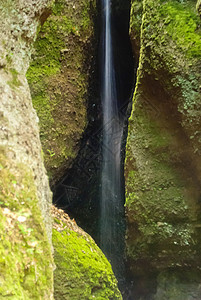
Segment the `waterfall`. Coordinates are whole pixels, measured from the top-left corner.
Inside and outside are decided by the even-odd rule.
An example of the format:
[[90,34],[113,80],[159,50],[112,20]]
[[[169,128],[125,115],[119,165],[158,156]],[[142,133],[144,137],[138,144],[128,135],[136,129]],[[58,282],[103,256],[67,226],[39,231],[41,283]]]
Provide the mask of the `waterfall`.
[[102,17],[101,56],[101,98],[103,113],[103,133],[102,156],[103,160],[102,164],[101,181],[101,206],[100,229],[100,240],[101,248],[111,262],[115,273],[117,277],[121,277],[120,273],[122,273],[123,267],[123,248],[124,238],[122,225],[124,216],[123,195],[121,177],[122,177],[121,158],[121,145],[123,133],[123,122],[122,117],[120,117],[116,82],[113,52],[112,27],[111,16],[111,0],[102,0]]

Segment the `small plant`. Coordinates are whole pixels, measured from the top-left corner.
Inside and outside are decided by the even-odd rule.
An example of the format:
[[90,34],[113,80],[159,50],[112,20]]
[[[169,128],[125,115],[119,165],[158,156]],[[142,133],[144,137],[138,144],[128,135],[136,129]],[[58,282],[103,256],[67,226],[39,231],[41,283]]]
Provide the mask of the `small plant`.
[[49,149],[47,149],[48,154],[49,152],[50,157],[53,157],[55,154],[55,152]]

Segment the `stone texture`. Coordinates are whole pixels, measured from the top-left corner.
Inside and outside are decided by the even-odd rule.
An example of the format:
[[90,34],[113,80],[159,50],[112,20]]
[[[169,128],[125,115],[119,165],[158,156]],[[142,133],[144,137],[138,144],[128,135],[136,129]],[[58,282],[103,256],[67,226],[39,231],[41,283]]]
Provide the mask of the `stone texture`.
[[[200,253],[200,197],[201,193],[200,186],[201,172],[200,165],[201,157],[200,146],[201,107],[200,86],[201,82],[200,69],[201,44],[200,33],[200,21],[193,1],[159,1],[145,0],[143,1],[132,1],[131,18],[131,32],[132,42],[135,48],[135,56],[140,55],[137,82],[132,113],[129,122],[129,130],[126,157],[125,171],[126,181],[126,205],[128,226],[127,235],[127,251],[132,273],[148,282],[150,278],[157,278],[161,272],[171,269],[180,283],[182,281],[178,274],[186,274],[187,279],[189,272],[195,272],[199,281]],[[179,294],[167,299],[191,299],[188,292],[185,298],[181,298]],[[198,291],[193,293],[196,299],[200,299],[199,289],[194,289]],[[163,299],[172,293],[166,291],[163,295]],[[168,275],[165,275],[166,280],[168,284]],[[198,288],[197,280],[193,281]],[[152,285],[152,293],[155,287]],[[193,289],[189,286],[189,291]]]
[[1,93],[1,100],[0,105],[1,117],[3,126],[1,132],[1,145],[6,148],[6,152],[10,160],[14,160],[26,164],[32,169],[37,188],[38,199],[40,199],[40,205],[47,224],[47,231],[51,237],[51,224],[49,211],[50,207],[51,197],[48,182],[42,160],[38,129],[38,118],[32,105],[29,87],[25,76],[29,63],[31,53],[30,49],[35,38],[38,23],[41,15],[50,1],[30,1],[27,3],[23,1],[8,1],[5,4],[1,4],[1,42],[0,55],[2,68],[0,69],[1,83],[0,87]]
[[87,125],[87,103],[89,91],[88,90],[90,83],[90,74],[92,65],[94,48],[94,28],[93,19],[95,15],[96,5],[94,0],[89,1],[83,0],[71,1],[73,0],[57,0],[52,7],[52,13],[45,23],[40,29],[37,39],[34,45],[35,48],[30,67],[27,74],[28,81],[30,85],[33,100],[33,104],[38,114],[40,122],[40,133],[44,156],[45,165],[52,185],[60,179],[68,168],[70,168],[79,150],[81,137]]
[[[4,176],[2,176],[1,197],[1,212],[4,216],[1,223],[1,236],[3,240],[8,235],[10,236],[9,253],[7,253],[6,247],[1,249],[1,257],[7,256],[8,261],[12,260],[14,266],[19,266],[19,275],[17,275],[17,270],[8,272],[8,265],[1,260],[1,281],[0,294],[5,297],[10,296],[20,299],[36,299],[33,297],[45,297],[42,299],[52,299],[52,262],[50,246],[51,236],[51,219],[50,215],[51,195],[48,182],[41,155],[41,146],[39,137],[38,118],[33,108],[28,84],[25,76],[29,63],[31,52],[32,44],[35,38],[38,24],[41,18],[45,13],[50,1],[36,1],[11,0],[0,2],[0,25],[1,29],[0,36],[0,119],[1,121],[0,130],[1,171]],[[27,243],[23,247],[23,251],[21,248],[25,240],[29,243],[32,239],[41,246],[37,249],[30,250]],[[26,262],[25,256],[28,260],[29,252],[33,252],[33,259],[38,259],[38,263],[33,264]],[[11,214],[13,226],[10,227],[5,224],[8,212]],[[25,221],[23,215],[21,220],[25,222],[20,229],[20,222],[17,216],[20,214],[28,214]],[[41,275],[43,279],[43,284],[39,283],[37,277],[43,268]],[[21,255],[16,248],[16,244],[20,243]],[[18,239],[12,239],[16,228]],[[11,284],[12,276],[15,277],[16,285]],[[36,285],[36,294],[32,288]],[[11,283],[9,289],[6,283]],[[26,278],[27,284],[23,286]],[[46,229],[44,227],[43,222],[45,223]],[[35,271],[32,270],[34,265]],[[36,209],[38,205],[40,209]],[[42,211],[43,221],[41,216]]]

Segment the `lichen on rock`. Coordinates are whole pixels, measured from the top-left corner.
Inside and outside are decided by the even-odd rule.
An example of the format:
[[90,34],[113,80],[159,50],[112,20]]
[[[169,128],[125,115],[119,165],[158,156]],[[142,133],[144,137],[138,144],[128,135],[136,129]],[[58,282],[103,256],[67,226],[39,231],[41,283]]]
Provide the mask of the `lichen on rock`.
[[51,251],[51,247],[45,230],[44,223],[38,203],[37,194],[32,171],[24,163],[13,164],[5,154],[1,147],[0,162],[0,215],[0,270],[0,298],[27,299],[52,299],[53,265],[53,261]]
[[31,52],[31,47],[36,35],[37,27],[41,18],[51,1],[46,0],[14,1],[9,0],[0,2],[0,83],[0,164],[0,202],[0,235],[1,241],[0,252],[0,298],[25,299],[53,299],[53,267],[51,249],[51,233],[52,229],[50,212],[51,202],[51,194],[48,181],[42,159],[38,123],[38,118],[32,104],[29,87],[25,76],[29,63]]

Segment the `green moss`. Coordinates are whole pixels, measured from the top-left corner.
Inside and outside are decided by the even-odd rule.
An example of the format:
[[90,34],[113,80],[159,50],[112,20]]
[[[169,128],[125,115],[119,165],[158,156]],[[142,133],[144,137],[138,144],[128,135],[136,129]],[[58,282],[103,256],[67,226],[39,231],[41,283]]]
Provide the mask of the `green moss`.
[[56,266],[56,269],[54,274],[55,290],[55,299],[58,300],[70,299],[68,300],[87,299],[91,299],[104,300],[108,299],[113,300],[122,298],[118,289],[116,280],[113,274],[111,266],[101,251],[96,245],[94,241],[86,234],[77,233],[65,227],[63,223],[63,228],[60,233],[54,229],[53,234],[54,257]]
[[[199,209],[196,202],[191,195],[195,187],[188,177],[188,173],[180,166],[175,161],[181,160],[177,147],[178,139],[176,132],[171,135],[171,126],[175,126],[170,121],[170,125],[164,121],[167,109],[164,116],[160,110],[160,119],[152,115],[153,111],[148,114],[145,109],[145,104],[142,97],[140,102],[136,102],[129,126],[129,133],[126,154],[126,210],[129,224],[127,234],[127,253],[133,262],[133,270],[136,274],[139,270],[139,261],[146,260],[152,265],[152,268],[160,268],[161,265],[171,267],[188,260],[194,260],[194,255],[199,247],[198,239],[194,225],[194,221],[197,217],[196,211]],[[187,184],[189,189],[192,189],[189,194],[186,191]]]
[[160,13],[160,20],[164,20],[164,24],[167,31],[172,40],[175,41],[182,51],[186,54],[188,58],[201,58],[201,30],[199,29],[200,25],[200,20],[198,16],[195,11],[195,4],[192,8],[192,2],[188,1],[184,4],[178,2],[174,0],[162,4],[159,11]]
[[[182,64],[181,59],[189,61],[187,63],[183,63],[183,68],[186,68],[188,64],[191,60],[200,59],[201,39],[200,20],[196,12],[194,1],[186,1],[179,2],[175,0],[163,1],[144,0],[143,2],[144,8],[142,13],[142,2],[134,1],[133,0],[131,12],[131,20],[130,24],[131,28],[131,32],[135,35],[137,39],[141,36],[141,53],[144,66],[144,70],[149,71],[149,66],[156,70],[166,69],[171,73],[175,73],[180,70],[178,65]],[[141,15],[143,16],[141,22],[136,21]],[[138,24],[142,24],[141,31]],[[185,57],[181,58],[181,53]],[[175,64],[175,59],[177,60],[177,64]]]
[[134,31],[136,32],[133,32],[139,36],[140,36],[141,27],[142,21],[143,3],[141,0],[137,0],[139,1],[132,1],[131,11],[130,16],[130,27],[131,29],[135,29]]
[[[188,136],[195,136],[194,132],[198,131],[197,118],[198,114],[201,108],[199,87],[200,85],[200,50],[201,42],[200,19],[196,13],[194,1],[175,1],[177,0],[162,1],[144,0],[144,4],[141,31],[141,54],[138,72],[137,86],[141,84],[149,85],[148,80],[152,81],[152,85],[161,93],[166,93],[166,101],[170,101],[170,106],[178,107],[178,110],[181,115],[181,123]],[[192,141],[195,154],[201,145],[199,139],[195,137]],[[139,32],[136,27],[135,22],[131,22],[131,31]],[[138,96],[140,97],[139,91],[137,87],[134,98],[136,101]],[[133,9],[133,20],[138,12]]]
[[[184,269],[189,266],[191,274],[192,266],[200,268],[197,263],[200,259],[200,215],[200,203],[199,199],[200,191],[198,182],[201,174],[199,149],[201,141],[198,137],[199,133],[201,104],[200,99],[200,70],[201,40],[200,21],[195,8],[195,1],[187,0],[183,1],[177,0],[160,1],[150,0],[142,0],[143,8],[141,22],[136,22],[140,15],[140,2],[136,0],[132,2],[131,27],[131,38],[135,40],[140,38],[141,43],[139,64],[136,87],[133,99],[133,109],[129,122],[125,169],[126,185],[126,211],[128,225],[126,239],[127,254],[129,258],[131,272],[142,280],[148,277],[155,278],[161,270],[176,270],[187,279]],[[177,285],[172,281],[169,273],[163,286],[158,282],[158,290],[156,299],[188,299],[190,289],[195,299],[200,297],[194,292],[197,288],[197,283],[193,286],[186,279],[186,291],[179,278]],[[139,23],[141,23],[141,29],[139,32]]]
[[9,68],[9,72],[10,72],[12,76],[12,80],[7,82],[12,88],[16,88],[17,86],[17,88],[21,86],[22,85],[19,79],[18,80],[18,75],[19,75],[17,71],[15,69],[11,68],[10,70]]
[[[27,77],[31,90],[34,107],[38,114],[40,122],[40,131],[45,163],[49,176],[56,179],[61,176],[62,168],[70,166],[73,158],[77,155],[78,149],[78,143],[85,128],[87,122],[86,117],[86,96],[89,74],[87,65],[85,61],[91,49],[87,48],[93,33],[93,26],[90,13],[93,5],[95,6],[94,1],[87,2],[80,0],[76,2],[72,1],[56,0],[52,8],[52,14],[40,29],[35,45],[35,50],[32,62],[27,73]],[[51,156],[49,150],[56,155]]]
[[13,165],[1,151],[0,160],[1,164],[0,171],[0,238],[0,298],[25,299],[49,299],[52,292],[52,259],[50,247],[46,234],[40,211],[38,207],[38,202],[32,174],[28,167],[22,164]]

